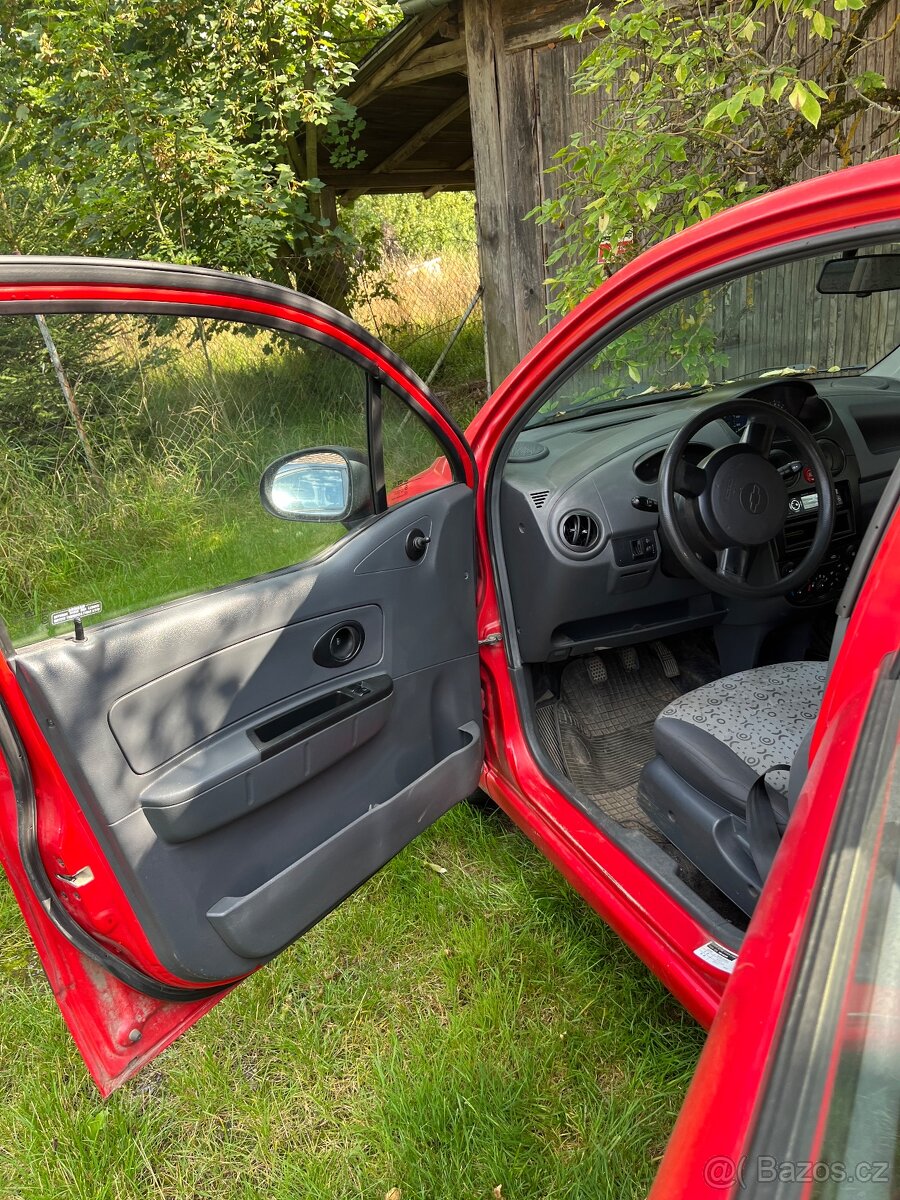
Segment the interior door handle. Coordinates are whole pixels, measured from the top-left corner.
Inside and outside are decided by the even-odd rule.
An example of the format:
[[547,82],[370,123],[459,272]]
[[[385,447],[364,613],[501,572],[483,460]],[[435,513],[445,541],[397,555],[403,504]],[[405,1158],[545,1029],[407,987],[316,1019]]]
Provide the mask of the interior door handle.
[[344,667],[354,660],[362,649],[365,639],[365,632],[360,624],[350,620],[327,631],[316,643],[313,650],[313,658],[316,664],[328,668]]

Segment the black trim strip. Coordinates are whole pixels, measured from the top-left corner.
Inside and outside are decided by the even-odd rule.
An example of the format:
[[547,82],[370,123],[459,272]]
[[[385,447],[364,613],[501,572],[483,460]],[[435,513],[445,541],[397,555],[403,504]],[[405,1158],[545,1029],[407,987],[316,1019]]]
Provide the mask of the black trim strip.
[[125,985],[140,993],[156,999],[173,1002],[202,1000],[222,993],[233,985],[227,984],[201,988],[179,987],[162,983],[117,956],[97,941],[73,919],[60,901],[48,877],[38,849],[36,797],[28,759],[17,730],[4,703],[0,700],[0,749],[6,761],[16,802],[19,854],[30,885],[40,906],[60,934],[75,948]]
[[368,444],[372,492],[375,514],[387,511],[387,502],[384,459],[383,426],[383,402],[380,379],[369,374],[367,386],[367,416]]

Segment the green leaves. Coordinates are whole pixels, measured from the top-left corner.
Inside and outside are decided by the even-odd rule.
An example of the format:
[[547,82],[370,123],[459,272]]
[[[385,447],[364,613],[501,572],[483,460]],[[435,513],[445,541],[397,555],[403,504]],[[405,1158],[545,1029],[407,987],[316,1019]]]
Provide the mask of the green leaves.
[[[589,14],[576,29],[588,50],[574,81],[575,91],[605,96],[595,127],[581,130],[555,158],[554,198],[539,208],[536,218],[552,227],[554,308],[563,312],[644,247],[759,192],[791,182],[804,164],[824,163],[837,145],[844,161],[852,161],[854,118],[872,101],[879,101],[879,144],[859,149],[861,154],[890,153],[900,134],[900,109],[885,106],[883,76],[865,69],[866,38],[853,35],[859,18],[838,14],[863,12],[869,0],[729,0],[699,7],[684,0],[644,0],[637,6],[621,0]],[[811,79],[813,63],[822,73]]]
[[157,0],[76,0],[62,8],[50,0],[35,0],[30,7],[18,6],[11,21],[0,21],[0,111],[16,124],[0,158],[0,195],[31,195],[33,204],[52,205],[52,220],[39,241],[31,223],[10,217],[0,228],[4,249],[89,251],[94,253],[169,258],[279,277],[288,283],[307,257],[333,243],[343,252],[346,242],[311,212],[309,198],[322,187],[318,180],[306,180],[305,121],[316,123],[348,154],[357,116],[337,95],[354,74],[354,61],[396,16],[396,6],[384,0],[173,0],[163,5]]
[[821,115],[821,105],[816,97],[808,87],[798,80],[789,96],[788,101],[790,105],[814,126],[818,125]]

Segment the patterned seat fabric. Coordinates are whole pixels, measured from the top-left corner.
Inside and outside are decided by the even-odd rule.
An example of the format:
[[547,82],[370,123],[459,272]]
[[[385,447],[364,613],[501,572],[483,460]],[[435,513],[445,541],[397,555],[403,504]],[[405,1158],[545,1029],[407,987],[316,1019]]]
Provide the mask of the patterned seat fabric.
[[787,795],[788,775],[787,771],[771,771],[772,766],[791,763],[820,708],[826,682],[827,664],[820,662],[793,662],[761,667],[733,674],[689,692],[670,703],[658,716],[686,722],[711,734],[759,774],[770,770],[767,781],[775,790]]

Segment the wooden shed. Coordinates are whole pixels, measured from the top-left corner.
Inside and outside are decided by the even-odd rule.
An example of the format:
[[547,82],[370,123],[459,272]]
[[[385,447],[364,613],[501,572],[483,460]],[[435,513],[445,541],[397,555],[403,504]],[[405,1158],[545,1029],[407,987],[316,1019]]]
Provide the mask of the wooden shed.
[[366,193],[422,193],[428,196],[440,190],[476,190],[478,237],[490,384],[496,385],[545,332],[547,231],[525,216],[546,197],[554,178],[544,173],[552,158],[577,129],[586,127],[596,112],[597,98],[572,95],[571,76],[586,50],[560,38],[560,29],[582,17],[591,5],[584,0],[448,0],[408,0],[406,19],[365,58],[348,96],[366,123],[358,145],[365,155],[355,169],[333,170],[322,161],[318,172],[326,186],[346,202]]
[[[585,16],[597,0],[401,0],[405,18],[364,60],[347,95],[366,122],[359,143],[363,160],[353,169],[333,169],[320,161],[317,166],[328,196],[348,201],[367,192],[433,194],[440,190],[475,190],[489,381],[495,387],[544,333],[548,297],[543,283],[554,230],[525,218],[553,192],[559,175],[548,171],[554,156],[576,132],[588,130],[599,117],[603,100],[598,94],[575,95],[571,79],[591,47],[560,38],[561,29]],[[900,0],[886,0],[871,31],[879,36],[862,66],[884,73],[891,87],[900,87],[894,37]],[[874,109],[853,122],[852,140],[860,158],[879,152],[893,135]],[[843,165],[836,151],[825,146],[814,161],[804,161],[797,175],[815,174]]]

